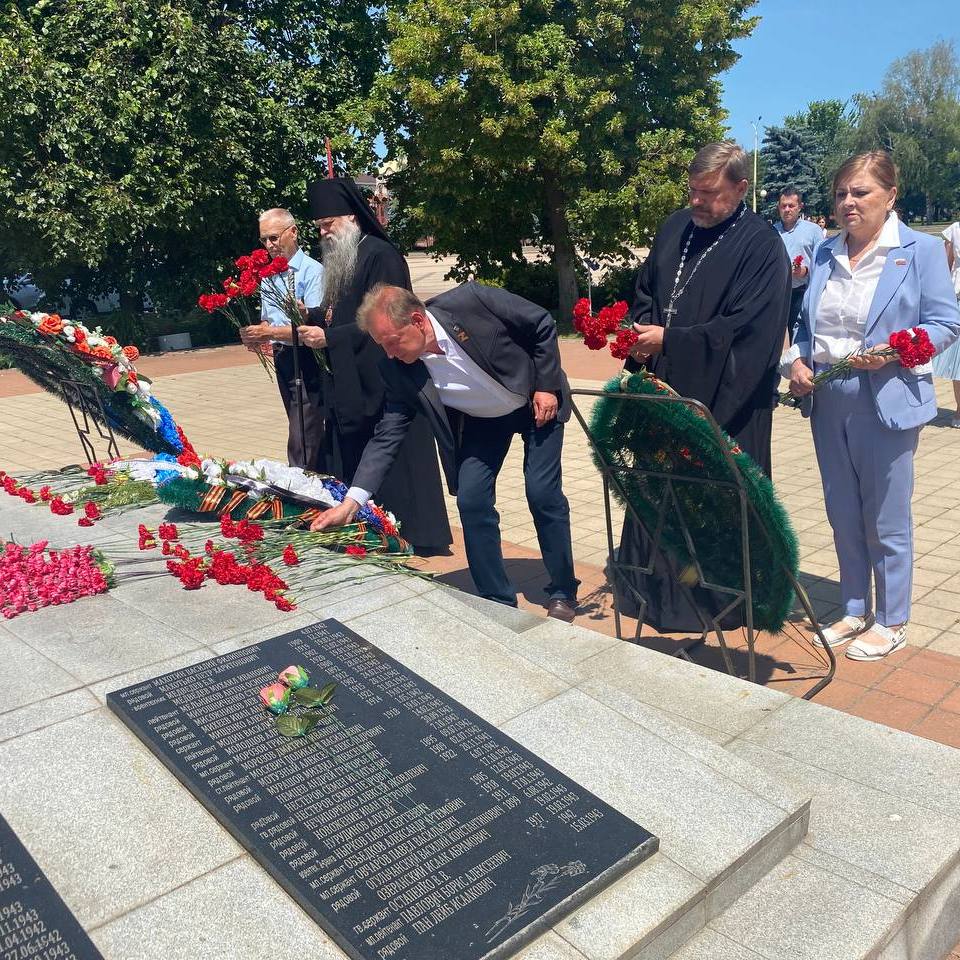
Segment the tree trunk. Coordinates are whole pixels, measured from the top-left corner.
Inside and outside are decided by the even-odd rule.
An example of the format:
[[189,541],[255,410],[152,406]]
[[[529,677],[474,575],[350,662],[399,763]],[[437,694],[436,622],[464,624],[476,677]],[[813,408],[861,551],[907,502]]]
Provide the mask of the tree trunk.
[[558,318],[562,321],[568,321],[572,318],[573,308],[579,295],[576,273],[576,251],[570,235],[566,212],[566,199],[553,173],[544,173],[545,197],[553,249],[553,261],[557,271],[559,311]]

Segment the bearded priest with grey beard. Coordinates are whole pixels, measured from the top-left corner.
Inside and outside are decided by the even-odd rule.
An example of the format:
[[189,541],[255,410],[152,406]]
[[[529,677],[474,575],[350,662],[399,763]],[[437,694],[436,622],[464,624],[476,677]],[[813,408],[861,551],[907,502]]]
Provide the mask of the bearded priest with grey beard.
[[[330,372],[324,374],[326,463],[349,488],[366,444],[370,440],[383,411],[385,388],[377,365],[385,353],[356,323],[357,310],[367,292],[380,283],[412,289],[409,271],[404,257],[392,244],[352,178],[329,178],[312,183],[307,190],[309,213],[320,233],[325,285],[321,305],[303,310],[307,322],[298,328],[303,344],[326,351]],[[417,417],[406,437],[399,456],[378,493],[378,502],[395,514],[401,524],[401,533],[421,554],[446,553],[452,538],[442,490],[434,434],[422,416]]]

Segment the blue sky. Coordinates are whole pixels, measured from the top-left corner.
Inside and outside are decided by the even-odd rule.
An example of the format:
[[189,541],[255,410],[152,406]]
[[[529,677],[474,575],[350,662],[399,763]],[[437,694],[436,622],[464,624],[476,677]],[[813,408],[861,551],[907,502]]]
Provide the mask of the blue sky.
[[752,149],[753,131],[750,121],[762,115],[761,126],[779,124],[785,115],[798,111],[810,101],[835,98],[846,99],[858,92],[872,92],[881,86],[884,73],[892,61],[913,50],[927,48],[939,39],[954,40],[960,53],[960,9],[955,0],[873,0],[869,3],[838,0],[760,0],[751,12],[763,18],[751,36],[735,44],[741,60],[722,77],[731,137]]

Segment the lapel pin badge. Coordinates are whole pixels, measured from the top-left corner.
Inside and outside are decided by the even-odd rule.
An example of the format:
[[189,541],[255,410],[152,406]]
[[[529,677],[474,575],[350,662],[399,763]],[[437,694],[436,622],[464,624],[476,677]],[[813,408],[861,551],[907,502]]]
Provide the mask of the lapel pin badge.
[[902,258],[899,258],[894,261],[896,266],[906,266],[907,262],[907,260]]

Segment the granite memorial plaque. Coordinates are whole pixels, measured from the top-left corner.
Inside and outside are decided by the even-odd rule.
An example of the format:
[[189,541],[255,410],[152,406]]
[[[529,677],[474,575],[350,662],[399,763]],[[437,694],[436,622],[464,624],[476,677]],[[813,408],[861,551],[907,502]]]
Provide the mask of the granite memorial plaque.
[[[657,849],[657,838],[334,619],[108,694],[108,704],[347,953],[356,960],[472,960],[505,958]],[[284,738],[257,696],[288,665],[303,666],[315,688],[336,683],[329,713],[304,738]]]
[[102,956],[5,819],[0,815],[0,960],[102,960]]

